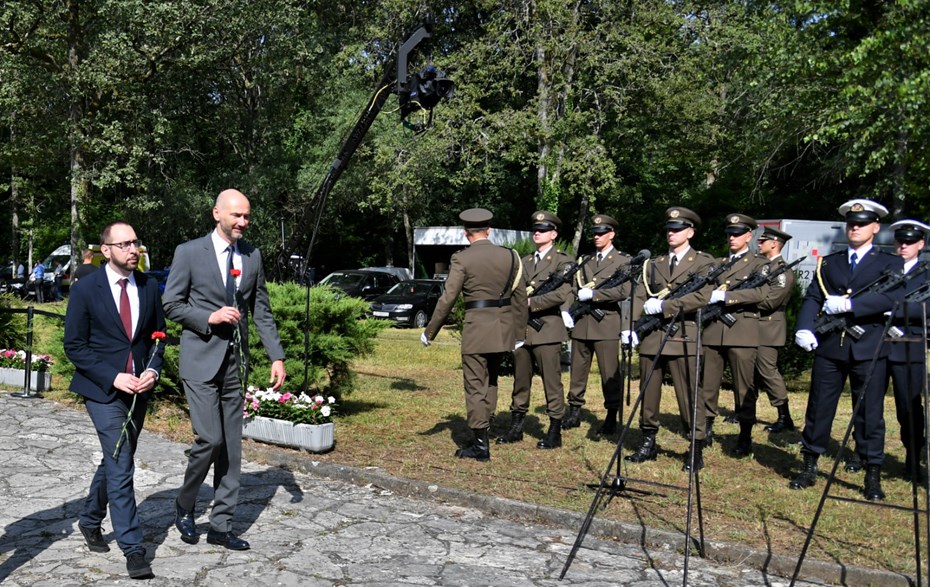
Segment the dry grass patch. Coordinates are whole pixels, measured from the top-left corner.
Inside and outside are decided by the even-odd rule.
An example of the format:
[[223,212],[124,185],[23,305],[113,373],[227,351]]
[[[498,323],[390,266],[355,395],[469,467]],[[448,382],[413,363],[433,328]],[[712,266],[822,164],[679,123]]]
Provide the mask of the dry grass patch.
[[[608,464],[618,437],[602,441],[594,433],[605,412],[596,369],[591,373],[582,427],[564,432],[562,449],[542,452],[534,447],[548,426],[541,383],[536,377],[523,443],[491,447],[492,460],[485,464],[453,458],[455,447],[471,440],[465,421],[458,340],[445,330],[430,348],[421,347],[416,330],[390,330],[381,334],[376,354],[355,364],[359,386],[341,407],[335,452],[313,458],[359,466],[378,466],[393,475],[585,513],[594,495],[586,484],[597,482]],[[758,425],[755,430],[753,459],[738,460],[727,455],[737,439],[738,425],[716,423],[717,444],[705,453],[707,468],[700,474],[705,538],[747,545],[776,553],[797,556],[826,482],[823,477],[811,491],[791,491],[787,484],[799,466],[799,432],[770,436]],[[911,513],[827,500],[809,556],[912,574],[913,540]],[[687,493],[630,482],[629,487],[652,493],[617,497],[597,516],[669,530],[684,531]],[[664,388],[659,460],[641,465],[622,464],[622,475],[662,484],[686,486],[687,476],[680,468],[689,447],[680,427],[673,390]],[[888,458],[882,481],[890,504],[911,505],[911,485],[903,479],[903,457],[890,394],[886,408]],[[502,434],[508,423],[512,377],[501,377],[497,417],[492,426],[492,435]],[[858,498],[863,475],[845,473],[841,467],[832,494]],[[807,383],[802,380],[789,399],[796,424],[803,423]],[[852,408],[847,396],[841,403],[833,434],[838,444]],[[772,423],[778,415],[764,397],[758,406],[761,422]],[[636,422],[622,453],[632,452],[640,438]],[[732,393],[724,390],[720,400],[724,410],[732,407]],[[823,457],[820,468],[830,468],[833,460]],[[633,395],[639,392],[634,379]]]

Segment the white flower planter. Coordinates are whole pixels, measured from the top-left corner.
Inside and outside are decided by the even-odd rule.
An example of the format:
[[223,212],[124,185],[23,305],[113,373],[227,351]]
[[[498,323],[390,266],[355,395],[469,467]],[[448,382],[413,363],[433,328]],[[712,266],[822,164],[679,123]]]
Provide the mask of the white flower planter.
[[[24,389],[25,377],[25,370],[12,368],[0,368],[0,386],[9,389]],[[44,371],[32,371],[31,376],[30,389],[33,391],[48,391],[51,387],[51,373]]]
[[245,419],[243,429],[243,437],[265,442],[304,449],[311,452],[324,452],[330,450],[334,445],[334,423],[328,423],[319,425],[297,424],[287,421],[257,416]]

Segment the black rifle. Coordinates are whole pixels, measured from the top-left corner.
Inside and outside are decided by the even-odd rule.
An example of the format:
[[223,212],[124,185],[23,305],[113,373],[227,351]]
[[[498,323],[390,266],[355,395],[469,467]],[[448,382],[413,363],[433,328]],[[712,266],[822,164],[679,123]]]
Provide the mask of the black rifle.
[[[738,284],[730,291],[734,291],[754,289],[761,286],[766,283],[771,283],[775,278],[791,269],[802,262],[807,256],[799,258],[790,264],[783,264],[776,269],[768,273],[764,273],[756,271],[749,275],[746,280]],[[707,305],[702,313],[702,326],[707,324],[716,319],[720,319],[727,327],[732,327],[736,322],[737,318],[730,313],[726,311],[725,304],[719,303]]]
[[[620,267],[609,277],[604,281],[596,285],[594,289],[607,289],[621,285],[634,278],[642,269],[643,265],[650,255],[649,250],[643,250],[628,263]],[[584,301],[578,300],[570,307],[569,313],[574,321],[587,314],[591,314],[599,323],[606,315],[602,309],[594,307],[591,300]],[[629,270],[625,270],[628,266]]]
[[[825,335],[842,329],[857,341],[865,333],[865,329],[854,323],[854,318],[849,312],[839,314],[823,314],[815,321],[814,330],[815,334]],[[923,272],[927,267],[926,262],[907,275],[891,269],[886,270],[876,279],[860,290],[852,294],[849,299],[854,299],[861,295],[869,293],[883,293],[891,290],[908,281],[918,274]]]
[[[664,300],[675,299],[700,290],[708,284],[716,281],[718,277],[733,266],[742,257],[736,257],[714,268],[708,273],[704,275],[693,273],[686,280],[664,294],[660,293],[658,297]],[[634,325],[633,330],[638,340],[642,340],[646,336],[663,325],[664,319],[659,313],[651,315],[642,315]],[[669,333],[674,334],[677,330],[677,325]]]
[[[906,307],[906,304],[911,303],[920,304],[930,299],[930,280],[926,282],[913,291],[906,294],[902,306]],[[889,330],[889,335],[893,338],[900,338],[906,333],[898,326],[892,326]],[[923,263],[918,267],[907,274],[909,278],[914,278],[919,273],[924,272],[930,265]],[[910,323],[918,323],[924,318],[921,316],[908,316],[907,310],[904,310],[904,317]],[[922,266],[929,265],[926,267]]]
[[[561,271],[553,272],[537,289],[527,285],[527,296],[538,296],[553,292],[566,283],[569,283],[576,273],[593,257],[589,255],[582,259],[579,263],[572,262],[564,264]],[[528,323],[535,331],[539,332],[543,326],[543,322],[539,317],[529,319]]]

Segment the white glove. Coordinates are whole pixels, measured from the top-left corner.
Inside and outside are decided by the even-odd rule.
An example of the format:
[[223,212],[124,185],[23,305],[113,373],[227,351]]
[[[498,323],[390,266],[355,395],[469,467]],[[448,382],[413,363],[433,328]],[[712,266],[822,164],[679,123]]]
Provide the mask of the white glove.
[[726,292],[723,290],[714,290],[711,295],[710,302],[711,304],[716,303],[724,303],[726,299]]
[[574,327],[575,323],[570,313],[566,311],[561,311],[561,317],[566,328],[570,329]]
[[826,300],[823,306],[823,310],[825,313],[830,315],[850,312],[852,307],[852,300],[843,296],[831,295],[826,297]]
[[649,315],[658,314],[662,313],[662,307],[663,301],[657,298],[649,298],[644,304],[643,311]]
[[514,350],[516,350],[520,348],[525,345],[525,340],[516,340],[515,343]]
[[812,331],[804,329],[805,330],[800,330],[795,333],[795,341],[798,346],[807,351],[812,351],[818,347],[818,343],[816,338]]
[[578,299],[581,301],[590,301],[593,297],[593,288],[581,288],[578,292]]
[[420,340],[423,345],[423,346],[427,347],[430,345],[430,341],[426,333],[424,332],[420,335]]
[[634,348],[638,347],[639,341],[638,337],[635,331],[625,330],[620,333],[620,340],[623,345],[628,345]]

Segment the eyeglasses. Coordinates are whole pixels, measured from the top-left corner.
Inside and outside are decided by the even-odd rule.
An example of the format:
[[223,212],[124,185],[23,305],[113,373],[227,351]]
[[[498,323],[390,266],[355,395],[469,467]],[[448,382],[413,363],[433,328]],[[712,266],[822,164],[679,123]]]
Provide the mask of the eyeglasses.
[[139,238],[135,240],[116,243],[104,243],[105,245],[110,246],[116,247],[121,250],[126,250],[133,246],[138,250],[142,247],[142,242]]

